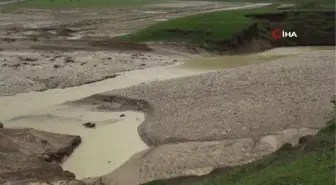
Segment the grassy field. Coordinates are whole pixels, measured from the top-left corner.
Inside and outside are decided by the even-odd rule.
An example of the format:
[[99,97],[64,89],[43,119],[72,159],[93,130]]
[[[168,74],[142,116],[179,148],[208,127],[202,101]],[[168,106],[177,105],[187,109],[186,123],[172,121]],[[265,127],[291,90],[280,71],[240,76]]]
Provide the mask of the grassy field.
[[[327,127],[319,132],[316,136],[312,136],[301,138],[301,144],[296,147],[287,146],[282,148],[277,152],[268,156],[261,160],[245,165],[233,168],[211,176],[202,178],[202,180],[191,180],[194,178],[188,178],[188,180],[182,178],[180,179],[161,180],[150,182],[144,185],[335,185],[335,118],[329,122]],[[195,179],[201,179],[196,177],[195,177]]]
[[192,43],[198,43],[213,42],[225,40],[230,38],[234,34],[239,32],[256,22],[256,20],[243,16],[250,13],[262,13],[273,12],[277,10],[273,7],[269,7],[267,8],[263,8],[244,10],[234,10],[200,14],[192,16],[190,16],[174,19],[156,24],[133,34],[120,37],[120,39],[130,40],[135,41],[184,41]]
[[173,0],[28,0],[28,1],[7,5],[5,6],[8,8],[60,8],[89,7],[93,7],[114,6],[136,6],[153,3],[168,2]]

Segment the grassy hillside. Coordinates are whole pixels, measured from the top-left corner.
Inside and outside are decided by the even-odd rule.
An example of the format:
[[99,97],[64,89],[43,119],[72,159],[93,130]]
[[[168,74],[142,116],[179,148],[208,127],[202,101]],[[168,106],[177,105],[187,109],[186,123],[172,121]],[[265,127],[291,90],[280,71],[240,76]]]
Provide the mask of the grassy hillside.
[[[243,10],[235,10],[207,13],[170,20],[156,24],[132,34],[123,36],[117,39],[135,42],[160,41],[178,43],[182,43],[187,45],[200,47],[211,50],[225,51],[245,47],[255,41],[260,41],[268,47],[285,46],[312,45],[335,45],[335,10],[323,7],[316,4],[304,4],[295,9],[287,10],[279,10],[274,6],[255,9]],[[294,31],[298,34],[298,38],[277,40],[276,42],[272,39],[271,34],[272,30],[277,28],[289,31]]]
[[309,136],[300,139],[300,145],[294,148],[289,146],[285,146],[277,152],[268,156],[261,160],[245,165],[228,169],[219,169],[213,172],[212,174],[201,177],[184,177],[180,178],[155,181],[144,184],[147,185],[335,185],[335,118],[329,122],[327,127],[319,132],[316,136]]
[[201,44],[207,42],[216,42],[225,40],[231,38],[235,34],[243,30],[257,22],[258,21],[244,16],[253,13],[268,13],[276,11],[275,7],[266,7],[268,8],[263,8],[244,10],[237,10],[223,11],[208,13],[201,14],[190,16],[174,19],[156,24],[133,34],[125,36],[119,37],[122,39],[136,41],[185,41],[191,43],[196,43]]

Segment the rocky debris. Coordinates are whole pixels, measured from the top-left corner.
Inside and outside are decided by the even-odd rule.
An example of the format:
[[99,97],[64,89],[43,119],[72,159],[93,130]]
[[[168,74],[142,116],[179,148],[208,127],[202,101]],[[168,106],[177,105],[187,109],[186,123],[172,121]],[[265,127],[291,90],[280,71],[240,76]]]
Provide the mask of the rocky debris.
[[57,69],[62,67],[60,66],[62,65],[56,64],[52,66],[54,67],[53,68]]
[[[336,111],[336,95],[333,95],[330,102],[333,104],[334,111]],[[336,118],[336,113],[335,116]]]
[[336,114],[336,95],[332,96],[332,97],[330,102],[334,104],[335,112]]
[[0,128],[4,128],[4,124],[0,122]]
[[83,126],[87,128],[95,128],[96,126],[96,124],[91,122],[86,122],[88,123],[84,123]]
[[125,114],[121,114],[120,117],[125,117]]
[[13,38],[3,38],[3,42],[4,41],[8,43],[15,42],[17,40]]
[[[266,132],[274,132],[293,126],[317,126],[323,127],[332,115],[332,106],[326,106],[331,99],[327,98],[334,94],[334,81],[329,77],[334,75],[334,53],[330,51],[312,51],[312,52],[296,56],[286,57],[269,62],[255,65],[248,65],[236,68],[232,68],[200,75],[144,84],[110,92],[104,92],[105,97],[109,94],[114,96],[119,95],[136,100],[142,99],[150,103],[155,111],[151,115],[151,123],[144,122],[138,128],[141,138],[149,145],[159,145],[169,143],[173,140],[176,142],[200,140],[241,137],[256,137]],[[293,102],[298,102],[307,106],[304,110],[297,107]],[[307,121],[295,122],[292,117]],[[279,105],[276,110],[269,109],[275,105]],[[298,86],[291,86],[293,79]],[[286,69],[286,73],[281,72],[282,67]],[[323,59],[323,66],[319,61]],[[302,93],[309,91],[309,95]],[[257,105],[258,109],[251,109]],[[208,125],[205,132],[204,125]],[[315,84],[318,80],[320,85]],[[270,121],[275,124],[269,125]],[[266,76],[273,76],[267,79]],[[281,93],[277,91],[281,88]],[[314,84],[311,79],[315,80]]]
[[36,61],[39,59],[31,57],[27,57],[19,56],[19,58],[18,56],[19,60],[23,61],[34,62],[32,61]]
[[[52,157],[48,159],[48,156],[53,156],[49,154],[54,154],[58,153],[60,159],[67,155],[70,155],[75,147],[80,143],[80,137],[78,136],[63,135],[30,129],[0,129],[0,175],[0,184],[5,184],[26,185],[32,183],[32,184],[41,185],[46,183],[54,185],[59,183],[75,185],[85,185],[83,182],[76,180],[74,174],[67,171],[63,171],[58,162],[49,163],[54,161]],[[43,144],[43,140],[47,141],[47,144]]]
[[67,57],[64,59],[65,63],[74,63],[76,61],[71,57]]
[[[121,102],[135,105],[140,99],[152,106],[154,111],[146,111],[146,119],[138,128],[140,137],[150,146],[155,146],[134,155],[115,171],[94,180],[110,185],[141,184],[156,179],[172,178],[173,177],[206,174],[215,168],[233,166],[248,163],[273,152],[280,147],[290,149],[295,142],[304,142],[304,139],[299,140],[300,136],[315,134],[319,128],[325,127],[325,123],[331,119],[334,114],[329,97],[336,93],[334,79],[329,77],[334,75],[334,51],[319,52],[279,59],[274,61],[255,65],[250,65],[213,72],[195,76],[149,83],[95,95],[95,99],[104,102]],[[118,101],[117,96],[121,96],[128,100]],[[140,110],[129,106],[127,110]],[[266,133],[273,133],[275,134],[263,137]],[[286,73],[281,72],[282,67],[286,69]]]
[[22,64],[19,63],[11,65],[11,67],[17,68],[21,66],[21,65]]

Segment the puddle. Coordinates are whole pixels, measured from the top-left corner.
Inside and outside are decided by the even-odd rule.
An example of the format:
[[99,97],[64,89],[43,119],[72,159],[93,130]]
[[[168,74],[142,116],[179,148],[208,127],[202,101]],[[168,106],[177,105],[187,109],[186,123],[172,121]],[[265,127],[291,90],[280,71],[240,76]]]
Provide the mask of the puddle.
[[81,35],[72,35],[72,36],[65,38],[68,40],[79,40],[84,37]]
[[284,57],[301,54],[316,50],[335,50],[334,46],[327,46],[323,47],[289,47],[277,48],[263,52],[258,53],[254,54],[244,55],[218,56],[220,57],[204,57],[187,61],[183,66],[187,68],[202,69],[211,69],[230,68],[237,67],[245,65],[255,64],[275,60]]
[[151,14],[165,14],[168,12],[160,11],[144,11],[144,13]]
[[265,56],[251,55],[248,55],[244,56],[232,56],[212,57],[207,57],[191,60],[186,63],[185,66],[191,68],[209,69],[228,68],[238,67],[240,66],[254,64],[269,61],[280,58],[285,56],[278,55],[276,56]]

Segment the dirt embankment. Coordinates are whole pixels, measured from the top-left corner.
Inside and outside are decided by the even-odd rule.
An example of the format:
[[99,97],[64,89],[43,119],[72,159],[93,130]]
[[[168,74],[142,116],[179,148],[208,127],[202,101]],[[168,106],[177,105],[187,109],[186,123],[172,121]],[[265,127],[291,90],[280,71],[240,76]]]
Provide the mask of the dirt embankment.
[[85,184],[75,179],[75,176],[71,172],[63,171],[59,164],[65,156],[67,156],[71,154],[73,150],[81,141],[80,137],[75,136],[55,134],[31,129],[8,129],[0,128],[0,184],[7,185],[26,185],[31,183],[35,183],[38,185],[47,183],[55,185],[61,183],[72,185],[83,185]]
[[[223,52],[236,53],[245,53],[262,51],[276,47],[287,46],[335,46],[335,11],[288,11],[290,12],[274,13],[256,14],[246,15],[258,21],[246,29],[234,36],[228,40],[216,43],[210,48],[206,48],[206,49]],[[272,38],[272,30],[277,29],[288,31],[295,31],[298,37],[280,39],[276,40]]]

